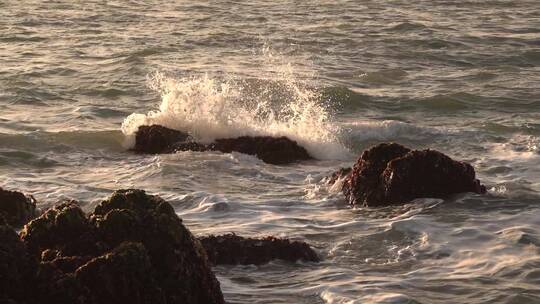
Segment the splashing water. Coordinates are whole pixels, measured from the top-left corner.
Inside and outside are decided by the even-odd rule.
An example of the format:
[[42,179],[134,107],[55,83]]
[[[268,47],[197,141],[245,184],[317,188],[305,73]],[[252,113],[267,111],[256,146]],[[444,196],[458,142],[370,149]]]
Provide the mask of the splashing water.
[[127,139],[126,146],[134,145],[134,135],[140,125],[157,124],[187,132],[198,141],[207,143],[219,138],[228,138],[249,135],[287,136],[306,148],[317,159],[344,159],[348,153],[339,141],[340,128],[332,122],[329,108],[321,100],[320,93],[295,78],[291,64],[279,67],[277,73],[262,80],[238,79],[234,76],[222,78],[213,78],[206,74],[202,76],[183,78],[170,77],[158,72],[149,77],[150,87],[159,92],[163,98],[158,110],[142,114],[133,113],[123,121],[122,130]]

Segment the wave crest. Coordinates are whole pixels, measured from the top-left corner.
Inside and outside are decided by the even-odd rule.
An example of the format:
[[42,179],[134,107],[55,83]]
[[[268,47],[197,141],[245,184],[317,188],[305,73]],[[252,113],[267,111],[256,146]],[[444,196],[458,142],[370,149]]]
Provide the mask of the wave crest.
[[198,141],[207,143],[219,138],[229,138],[247,135],[256,136],[264,135],[275,136],[287,136],[306,148],[317,159],[343,159],[348,153],[339,140],[340,128],[332,122],[329,107],[322,100],[319,92],[302,83],[294,78],[290,66],[288,70],[283,71],[272,79],[242,80],[231,76],[224,78],[213,78],[207,75],[184,78],[169,77],[161,73],[156,73],[149,78],[150,86],[161,94],[162,99],[158,110],[151,111],[146,114],[133,113],[123,121],[122,130],[127,139],[126,144],[131,147],[134,143],[134,135],[140,125],[158,124],[171,128],[187,132]]

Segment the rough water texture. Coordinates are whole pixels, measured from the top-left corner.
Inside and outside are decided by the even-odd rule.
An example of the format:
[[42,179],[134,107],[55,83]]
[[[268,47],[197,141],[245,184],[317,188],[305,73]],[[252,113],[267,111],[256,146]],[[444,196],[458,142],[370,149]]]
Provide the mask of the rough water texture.
[[382,143],[364,151],[350,172],[343,168],[334,173],[330,180],[335,181],[341,178],[345,179],[342,186],[343,192],[351,205],[378,206],[386,206],[394,204],[403,204],[417,198],[446,198],[453,194],[458,194],[468,192],[482,194],[486,192],[485,188],[475,176],[475,170],[470,164],[453,160],[449,157],[440,152],[432,150],[413,150],[396,143]]
[[[34,195],[38,209],[45,210],[59,200],[76,199],[87,213],[117,188],[141,188],[165,198],[195,236],[233,233],[254,239],[269,235],[307,242],[319,253],[322,263],[294,263],[275,261],[259,266],[214,266],[227,303],[449,303],[539,303],[540,220],[540,101],[539,4],[538,0],[450,1],[173,1],[24,1],[0,0],[0,187]],[[350,208],[338,185],[327,186],[323,179],[339,168],[351,166],[363,150],[382,142],[397,142],[416,150],[433,149],[472,165],[488,192],[484,195],[467,193],[442,199],[419,199],[402,206]],[[140,155],[128,152],[138,125],[158,124],[190,133],[199,143],[208,144],[218,138],[249,136],[285,136],[302,146],[317,160],[276,167],[241,153],[189,152],[161,155]]]
[[210,151],[219,151],[225,153],[237,152],[249,155],[253,155],[265,162],[271,164],[287,164],[304,160],[310,160],[312,158],[305,149],[286,137],[256,136],[243,136],[235,138],[220,138],[211,143],[206,145],[195,142],[188,134],[161,126],[157,125],[139,127],[135,135],[135,144],[132,150],[136,152],[145,153],[173,153],[181,151],[195,151],[199,152]]

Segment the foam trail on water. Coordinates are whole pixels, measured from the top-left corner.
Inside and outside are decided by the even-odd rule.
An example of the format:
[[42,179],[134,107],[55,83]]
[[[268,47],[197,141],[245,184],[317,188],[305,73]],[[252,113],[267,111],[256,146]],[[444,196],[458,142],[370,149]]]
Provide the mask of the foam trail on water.
[[247,79],[239,80],[232,76],[225,78],[214,78],[207,75],[183,78],[168,77],[161,73],[156,73],[150,77],[150,86],[161,93],[162,99],[158,110],[151,111],[146,114],[132,114],[125,119],[121,128],[127,139],[127,146],[134,145],[134,134],[141,125],[157,124],[190,133],[197,141],[208,143],[218,138],[227,138],[250,135],[287,136],[306,148],[317,159],[344,159],[348,153],[338,139],[340,128],[332,122],[328,108],[321,100],[319,93],[294,78],[291,65],[284,65],[272,78],[251,80]]

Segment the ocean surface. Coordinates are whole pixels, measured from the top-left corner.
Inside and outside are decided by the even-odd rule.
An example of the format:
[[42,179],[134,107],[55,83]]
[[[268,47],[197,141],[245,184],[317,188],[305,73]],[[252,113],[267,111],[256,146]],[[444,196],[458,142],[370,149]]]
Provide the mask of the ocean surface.
[[[166,198],[195,235],[234,233],[245,236],[275,235],[310,242],[324,261],[318,264],[274,262],[261,266],[222,266],[214,268],[229,303],[540,303],[540,2],[536,0],[450,1],[374,1],[26,1],[0,0],[0,187],[32,193],[44,209],[67,197],[79,200],[87,211],[117,188],[137,187]],[[362,150],[385,140],[398,142],[413,148],[434,148],[473,165],[489,192],[485,195],[464,194],[445,199],[421,199],[403,206],[384,208],[350,208],[335,186],[328,186],[323,179],[339,167],[352,165]],[[156,123],[189,132],[204,143],[216,138],[258,134],[290,136],[320,160],[285,166],[268,165],[248,155],[188,152],[159,156],[137,155],[128,151],[138,125]]]

